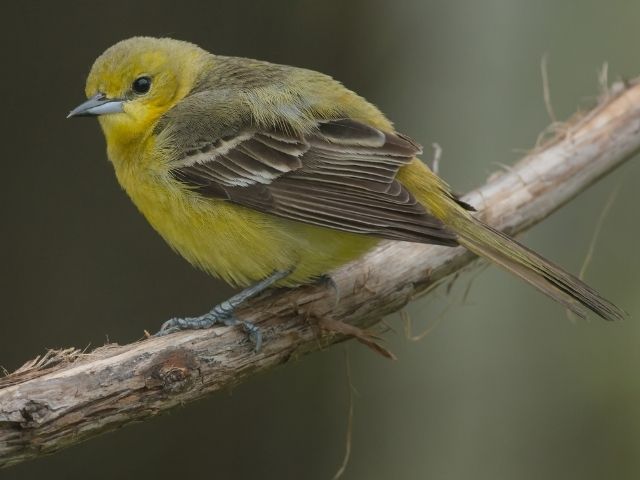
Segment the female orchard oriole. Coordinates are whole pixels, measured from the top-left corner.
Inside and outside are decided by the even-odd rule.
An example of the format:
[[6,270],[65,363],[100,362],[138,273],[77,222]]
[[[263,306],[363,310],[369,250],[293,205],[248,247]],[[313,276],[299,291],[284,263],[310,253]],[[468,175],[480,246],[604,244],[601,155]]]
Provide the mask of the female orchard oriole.
[[86,82],[87,101],[70,112],[69,116],[97,116],[106,138],[108,154],[120,183],[140,210],[165,240],[191,263],[235,286],[253,285],[200,317],[171,319],[163,324],[160,335],[183,329],[206,328],[216,324],[244,324],[258,350],[262,339],[257,326],[236,320],[232,312],[239,303],[272,285],[291,286],[307,283],[362,255],[383,239],[389,239],[464,247],[508,270],[582,317],[588,309],[608,320],[623,318],[623,312],[580,280],[477,219],[469,211],[473,209],[456,198],[445,183],[416,157],[422,150],[414,141],[399,133],[377,108],[327,75],[313,71],[248,59],[213,55],[191,43],[165,38],[135,37],[110,46],[95,62]]

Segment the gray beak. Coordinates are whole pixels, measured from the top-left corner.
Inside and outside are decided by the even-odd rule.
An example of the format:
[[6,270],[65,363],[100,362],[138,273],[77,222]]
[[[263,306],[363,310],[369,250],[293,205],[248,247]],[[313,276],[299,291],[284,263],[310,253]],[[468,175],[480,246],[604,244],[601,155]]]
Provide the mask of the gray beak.
[[99,93],[94,96],[70,111],[67,118],[85,116],[96,116],[105,114],[118,113],[123,112],[123,101],[116,99],[108,99],[103,93]]

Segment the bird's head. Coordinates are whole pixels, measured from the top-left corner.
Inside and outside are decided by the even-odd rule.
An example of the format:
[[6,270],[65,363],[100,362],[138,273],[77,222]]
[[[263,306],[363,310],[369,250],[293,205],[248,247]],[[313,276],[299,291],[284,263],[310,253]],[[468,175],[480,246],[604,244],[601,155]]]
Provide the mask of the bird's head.
[[162,115],[188,94],[193,87],[199,73],[210,56],[207,52],[191,43],[166,38],[134,37],[120,42],[107,49],[94,63],[87,79],[85,91],[88,100],[71,111],[67,117],[92,116],[99,116],[100,123],[108,141],[112,136],[122,142],[130,141],[145,135]]

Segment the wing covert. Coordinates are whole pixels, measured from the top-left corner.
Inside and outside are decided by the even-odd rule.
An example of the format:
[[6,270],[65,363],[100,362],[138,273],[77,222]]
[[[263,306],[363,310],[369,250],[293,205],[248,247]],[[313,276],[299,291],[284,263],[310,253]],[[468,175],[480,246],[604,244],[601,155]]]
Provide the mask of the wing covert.
[[303,136],[278,130],[262,131],[247,129],[232,135],[199,144],[197,148],[187,150],[183,157],[177,160],[171,172],[174,177],[203,196],[218,198],[284,218],[320,226],[392,239],[457,246],[456,237],[437,219],[431,215],[396,178],[399,169],[412,161],[422,148],[406,136],[382,131],[354,120],[345,118],[318,122],[316,131]]

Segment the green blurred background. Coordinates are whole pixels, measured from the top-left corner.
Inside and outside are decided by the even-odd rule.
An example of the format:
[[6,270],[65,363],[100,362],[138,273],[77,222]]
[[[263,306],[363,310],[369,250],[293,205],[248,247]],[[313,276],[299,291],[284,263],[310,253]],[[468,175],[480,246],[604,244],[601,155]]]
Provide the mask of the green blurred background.
[[[115,181],[97,121],[65,121],[66,113],[83,99],[84,80],[94,58],[113,42],[134,35],[170,36],[195,42],[210,51],[308,67],[329,73],[380,106],[402,131],[427,146],[436,141],[445,149],[440,172],[460,192],[482,183],[498,164],[512,164],[550,122],[543,104],[540,59],[548,52],[552,102],[560,119],[592,104],[599,90],[596,74],[606,60],[612,80],[640,75],[640,3],[626,0],[342,1],[107,1],[84,2],[14,2],[3,4],[1,99],[2,163],[0,262],[3,319],[0,324],[0,364],[10,370],[47,348],[131,342],[173,315],[202,313],[232,290],[195,270],[171,251],[139,215]],[[507,275],[489,268],[474,281],[466,302],[460,301],[471,275],[461,278],[450,295],[440,291],[409,306],[415,330],[435,327],[421,342],[407,341],[397,315],[387,319],[396,331],[385,336],[399,360],[391,363],[352,342],[348,347],[356,396],[351,459],[344,478],[353,479],[631,479],[640,478],[640,324],[640,255],[638,251],[640,162],[635,158],[523,237],[526,243],[575,272],[579,271],[603,205],[616,186],[621,191],[607,219],[586,279],[631,313],[632,319],[618,324],[568,321],[562,309]],[[1,471],[1,479],[224,478],[329,479],[342,460],[348,405],[344,350],[338,346],[258,377],[235,389],[44,458]]]

